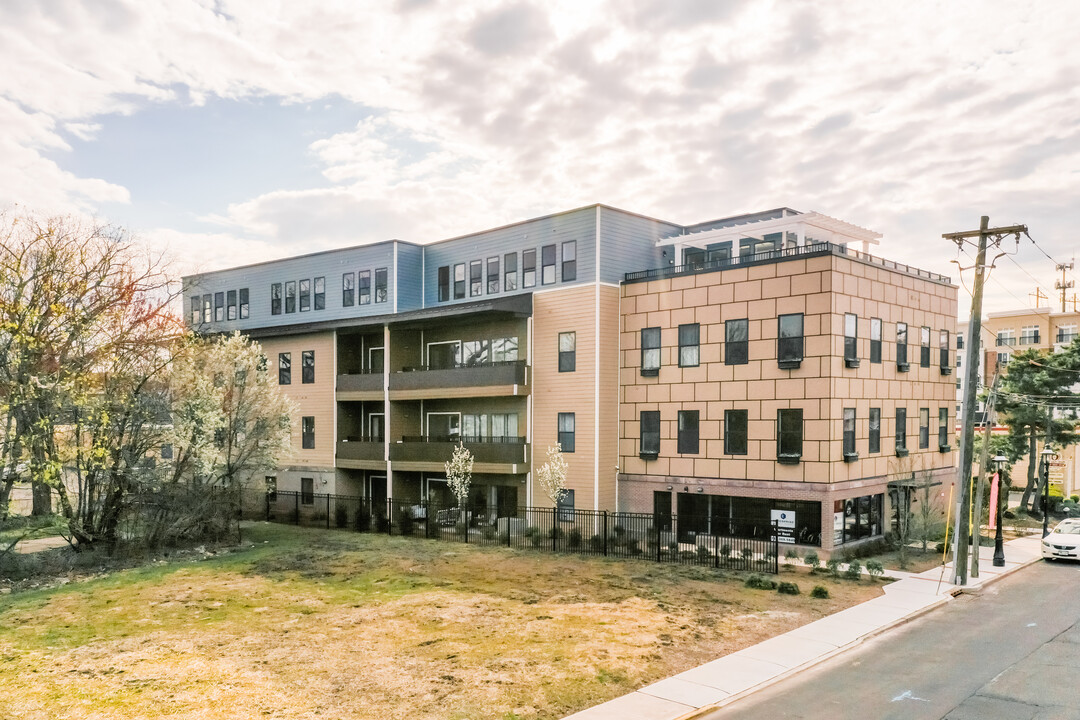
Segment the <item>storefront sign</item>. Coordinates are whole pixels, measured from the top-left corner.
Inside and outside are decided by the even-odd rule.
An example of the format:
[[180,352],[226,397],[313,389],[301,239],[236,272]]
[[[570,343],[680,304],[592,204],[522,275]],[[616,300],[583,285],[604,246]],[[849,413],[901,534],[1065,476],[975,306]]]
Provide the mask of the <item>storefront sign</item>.
[[778,539],[780,543],[794,544],[795,519],[796,515],[793,510],[779,510],[773,509],[771,512],[771,518],[772,522],[777,529]]

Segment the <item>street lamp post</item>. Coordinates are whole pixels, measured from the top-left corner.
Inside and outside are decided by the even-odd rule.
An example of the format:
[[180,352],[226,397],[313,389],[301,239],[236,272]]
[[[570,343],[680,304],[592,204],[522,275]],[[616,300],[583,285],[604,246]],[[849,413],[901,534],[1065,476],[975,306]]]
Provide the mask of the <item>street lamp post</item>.
[[1002,514],[1002,503],[1003,483],[1002,472],[1004,467],[1008,460],[1004,455],[998,455],[993,458],[996,467],[997,475],[997,506],[995,510],[996,514],[995,547],[993,558],[993,566],[998,567],[1004,567],[1005,563],[1005,559],[1003,547]]
[[1043,500],[1042,504],[1043,522],[1043,539],[1049,535],[1049,472],[1051,459],[1055,453],[1046,447],[1041,453],[1042,460],[1043,482]]

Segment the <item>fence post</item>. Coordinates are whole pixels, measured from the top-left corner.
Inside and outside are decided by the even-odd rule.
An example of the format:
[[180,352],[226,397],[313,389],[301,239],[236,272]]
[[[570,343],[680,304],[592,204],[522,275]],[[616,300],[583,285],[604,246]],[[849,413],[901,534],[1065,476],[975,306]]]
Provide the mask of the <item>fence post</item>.
[[463,524],[464,536],[464,540],[465,544],[468,544],[469,528],[469,513],[467,508],[462,512],[464,519]]
[[295,507],[295,511],[296,525],[300,526],[300,496],[299,492],[294,494]]
[[330,521],[330,495],[329,492],[326,496],[326,529],[330,529],[331,526]]
[[779,574],[779,562],[778,521],[774,521],[773,526],[772,548],[773,550],[773,574]]
[[392,535],[392,523],[393,503],[393,499],[387,498],[387,532],[388,536]]
[[267,491],[265,494],[265,520],[268,521],[270,520],[270,493]]
[[605,509],[603,512],[603,555],[606,557],[608,553],[608,513]]
[[714,546],[713,550],[714,554],[714,568],[718,570],[720,565],[719,550],[719,534],[713,534]]

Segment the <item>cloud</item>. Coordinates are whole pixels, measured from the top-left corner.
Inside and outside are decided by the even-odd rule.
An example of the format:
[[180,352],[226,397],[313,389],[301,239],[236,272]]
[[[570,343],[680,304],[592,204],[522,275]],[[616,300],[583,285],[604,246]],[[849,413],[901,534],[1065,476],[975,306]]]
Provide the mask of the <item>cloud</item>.
[[539,47],[552,35],[546,15],[537,8],[527,4],[515,4],[480,15],[466,36],[475,48],[488,55],[495,56],[502,56],[514,54],[525,55],[534,51]]

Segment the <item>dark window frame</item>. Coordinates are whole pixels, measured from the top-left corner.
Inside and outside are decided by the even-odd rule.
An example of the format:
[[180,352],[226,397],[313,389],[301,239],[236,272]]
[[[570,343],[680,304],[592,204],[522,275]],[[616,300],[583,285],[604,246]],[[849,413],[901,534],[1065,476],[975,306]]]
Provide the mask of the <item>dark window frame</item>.
[[356,279],[355,272],[347,272],[342,274],[342,307],[354,307],[356,298]]
[[[562,242],[562,253],[561,276],[562,283],[576,280],[576,270],[577,266],[576,259],[576,240],[571,240]],[[571,256],[569,260],[567,258],[567,252],[569,248]]]
[[[749,330],[749,318],[742,318],[725,321],[725,347],[724,364],[729,365],[735,365],[748,364]],[[738,334],[741,326],[742,339],[733,339],[733,335]]]
[[371,270],[362,270],[357,272],[357,302],[358,306],[362,306],[371,304],[372,295],[371,288]]
[[239,319],[243,320],[249,318],[250,314],[250,293],[249,288],[240,288],[239,293]]
[[285,305],[284,310],[286,314],[291,314],[296,312],[296,281],[286,281],[284,284],[284,295]]
[[311,283],[310,279],[305,278],[299,280],[298,288],[299,302],[299,311],[302,312],[310,311],[311,307]]
[[500,293],[501,284],[500,261],[500,256],[494,256],[486,258],[487,295]]
[[557,436],[562,453],[575,453],[576,414],[572,412],[570,413],[558,413],[557,424]]
[[326,305],[325,276],[318,276],[313,279],[313,308],[315,311],[324,310]]
[[677,453],[682,454],[699,454],[700,450],[699,434],[700,436],[700,410],[679,410],[677,417]]
[[870,318],[870,346],[869,361],[873,364],[880,364],[882,361],[882,334],[883,330],[881,318]]
[[896,326],[896,364],[898,372],[907,372],[910,367],[908,359],[908,324],[903,322],[898,322]]
[[860,364],[860,359],[858,355],[858,316],[853,313],[844,313],[844,359],[846,368],[857,368]]
[[374,272],[374,303],[384,303],[388,302],[388,268],[376,268]]
[[214,322],[224,322],[224,308],[225,294],[222,290],[214,293],[213,299],[214,303]]
[[516,252],[513,252],[504,254],[503,261],[503,288],[505,292],[517,291],[518,287],[518,256]]
[[556,276],[557,244],[541,246],[541,285],[548,285],[555,284],[558,280]]
[[[314,505],[314,477],[301,477],[301,484],[300,501],[301,505]],[[274,494],[276,495],[276,490]]]
[[208,293],[202,296],[203,304],[203,321],[206,325],[212,322],[213,312],[213,295]]
[[[558,372],[576,372],[576,331],[566,331],[558,333]],[[570,348],[564,350],[564,339],[568,339]]]
[[905,457],[909,452],[907,445],[907,419],[906,408],[895,408],[895,424],[894,431],[895,453],[898,457]]
[[[778,366],[782,369],[795,369],[800,367],[805,353],[805,319],[803,313],[790,313],[777,316],[777,358]],[[793,324],[794,318],[798,318],[798,334],[794,334],[791,327],[785,329],[785,320]]]
[[437,270],[437,302],[447,302],[450,298],[450,265],[440,266]]
[[920,366],[926,368],[930,368],[930,359],[931,349],[930,345],[931,339],[931,328],[928,326],[921,326],[920,331]]
[[291,385],[291,352],[279,352],[278,375],[278,385]]
[[226,320],[231,321],[235,321],[237,318],[238,312],[237,303],[237,290],[228,290],[226,296]]
[[700,323],[687,323],[678,325],[678,364],[679,368],[688,367],[698,367],[700,363]]
[[748,432],[749,422],[747,409],[733,408],[724,411],[724,455],[747,455],[749,441]]
[[522,251],[522,288],[531,288],[536,286],[536,248],[531,248]]
[[948,407],[939,408],[939,416],[938,439],[940,452],[948,452],[951,448],[948,438]]
[[952,371],[949,360],[950,358],[950,344],[949,331],[942,328],[939,332],[939,367],[941,375],[949,375]]
[[201,295],[198,295],[190,297],[190,303],[191,313],[190,320],[193,327],[202,324],[202,300]]
[[[648,327],[640,330],[641,360],[640,375],[647,377],[654,377],[658,375],[661,365],[662,332],[660,327]],[[655,356],[655,364],[650,360]]]
[[270,296],[271,298],[271,315],[278,315],[282,314],[283,306],[283,294],[282,283],[272,283]]
[[315,438],[315,416],[302,416],[301,424],[302,442],[302,449],[309,450],[316,449]]
[[660,448],[660,434],[661,420],[659,411],[641,411],[639,417],[639,456],[643,459],[655,459],[659,456]]
[[881,421],[881,407],[873,407],[869,409],[868,426],[868,454],[874,454],[880,453]]
[[803,408],[782,408],[777,410],[777,461],[783,464],[794,464],[801,461],[803,450],[804,429]]
[[850,462],[858,459],[858,454],[856,450],[856,408],[843,408],[842,413],[842,449],[845,462]]
[[302,352],[302,384],[311,384],[315,382],[315,350],[306,350]]
[[930,408],[919,408],[919,449],[929,449],[929,444]]
[[469,262],[469,297],[475,297],[483,295],[484,282],[483,260],[473,260]]
[[454,300],[465,299],[467,291],[466,263],[455,263],[453,267],[452,283]]

